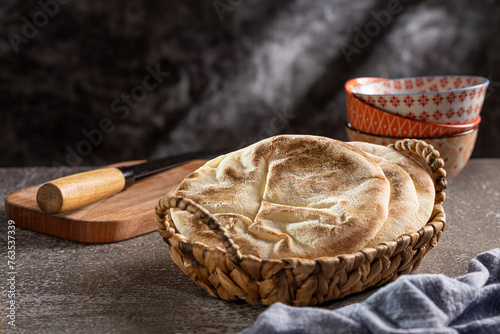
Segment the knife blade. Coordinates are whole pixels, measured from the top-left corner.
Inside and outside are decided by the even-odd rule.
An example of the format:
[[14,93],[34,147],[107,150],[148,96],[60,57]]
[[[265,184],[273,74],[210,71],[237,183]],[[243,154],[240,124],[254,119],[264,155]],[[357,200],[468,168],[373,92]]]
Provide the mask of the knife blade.
[[208,159],[214,156],[214,154],[204,154],[201,152],[189,152],[173,156],[155,159],[132,165],[115,167],[123,173],[125,180],[124,188],[128,188],[130,186],[138,179],[166,170],[171,169],[184,163],[196,159]]
[[50,214],[60,213],[76,209],[113,195],[122,191],[134,184],[136,180],[154,174],[170,169],[192,160],[199,159],[209,159],[217,156],[228,150],[218,150],[210,153],[196,151],[163,158],[155,159],[133,165],[103,168],[67,176],[42,184],[39,188],[36,195],[36,200],[39,207],[43,212]]

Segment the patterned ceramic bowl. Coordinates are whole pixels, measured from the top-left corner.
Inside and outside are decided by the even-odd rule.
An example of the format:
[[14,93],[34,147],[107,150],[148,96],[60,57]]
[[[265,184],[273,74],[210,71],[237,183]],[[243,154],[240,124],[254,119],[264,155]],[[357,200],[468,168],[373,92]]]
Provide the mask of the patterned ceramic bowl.
[[364,132],[376,135],[400,137],[410,137],[414,138],[447,136],[467,131],[477,126],[481,119],[478,115],[471,123],[465,124],[440,124],[418,121],[407,118],[390,113],[372,106],[354,96],[351,92],[355,88],[368,83],[382,83],[389,80],[381,78],[358,78],[347,81],[345,85],[348,119],[354,128]]
[[[451,178],[455,176],[464,168],[470,157],[474,148],[478,132],[478,127],[475,128],[460,134],[439,138],[416,138],[424,141],[431,145],[440,152],[441,157],[445,162],[445,168],[447,172],[447,179]],[[346,129],[348,141],[359,141],[377,144],[385,146],[394,143],[403,138],[395,137],[374,135],[362,132],[355,129],[347,121],[346,125]],[[427,166],[424,160],[416,156],[412,156],[416,158],[423,166]]]
[[437,76],[433,77],[421,77],[387,80],[359,85],[351,90],[354,96],[374,107],[397,115],[416,120],[442,124],[465,124],[473,122],[480,114],[489,82],[486,78],[474,76]]

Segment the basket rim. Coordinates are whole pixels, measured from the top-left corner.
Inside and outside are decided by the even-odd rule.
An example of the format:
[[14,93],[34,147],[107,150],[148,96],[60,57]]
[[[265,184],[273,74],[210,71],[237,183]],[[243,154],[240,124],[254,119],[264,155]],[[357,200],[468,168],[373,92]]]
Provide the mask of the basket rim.
[[[390,250],[396,251],[411,240],[417,240],[420,236],[425,234],[425,229],[434,229],[433,234],[443,231],[446,225],[446,218],[443,206],[445,195],[444,190],[447,184],[445,177],[444,162],[439,156],[439,152],[431,145],[426,143],[420,139],[411,139],[407,138],[397,141],[395,144],[387,145],[401,152],[413,152],[422,156],[430,166],[433,173],[432,177],[436,191],[435,201],[431,215],[425,225],[418,230],[400,235],[396,239],[383,242],[375,246],[366,246],[358,250],[351,253],[345,253],[332,256],[317,257],[312,259],[308,258],[296,257],[272,258],[267,259],[252,255],[240,253],[241,259],[258,259],[263,262],[270,262],[281,261],[287,263],[302,261],[316,261],[320,259],[328,259],[337,258],[341,259],[349,257],[361,257],[374,252],[380,256]],[[167,211],[168,219],[166,222],[169,226],[173,226],[175,233],[164,239],[168,239],[168,245],[179,245],[182,243],[189,243],[191,248],[194,244],[204,245],[205,251],[213,252],[216,251],[227,251],[218,246],[210,246],[198,241],[191,241],[179,232],[171,218],[170,209]],[[435,225],[440,224],[440,229]]]

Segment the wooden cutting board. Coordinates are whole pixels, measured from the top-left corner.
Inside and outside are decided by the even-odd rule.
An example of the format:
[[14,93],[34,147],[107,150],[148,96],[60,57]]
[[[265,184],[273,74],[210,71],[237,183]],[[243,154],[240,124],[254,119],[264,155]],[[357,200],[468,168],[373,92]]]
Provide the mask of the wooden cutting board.
[[[36,193],[40,185],[38,185],[17,191],[7,196],[5,203],[6,219],[15,221],[16,226],[79,242],[92,243],[104,243],[120,241],[151,232],[157,229],[154,218],[154,210],[157,203],[162,197],[173,194],[179,183],[190,173],[204,164],[206,160],[195,160],[166,171],[137,180],[133,185],[120,193],[78,209],[63,213],[52,215],[42,212],[36,202]],[[136,161],[110,165],[119,166],[136,163]]]

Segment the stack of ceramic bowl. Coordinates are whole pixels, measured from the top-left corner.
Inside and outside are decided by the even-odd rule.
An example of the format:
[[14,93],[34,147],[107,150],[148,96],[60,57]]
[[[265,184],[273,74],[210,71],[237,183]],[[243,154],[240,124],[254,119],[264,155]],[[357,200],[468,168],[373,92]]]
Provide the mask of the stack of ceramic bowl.
[[440,153],[445,162],[448,178],[455,176],[464,167],[471,155],[477,136],[479,124],[481,120],[480,113],[489,82],[486,78],[473,76],[437,76],[435,77],[420,77],[400,79],[370,78],[359,78],[348,81],[345,85],[347,104],[347,111],[348,121],[346,125],[348,140],[353,141],[363,141],[383,145],[387,145],[405,138],[412,138],[421,139],[434,146]]

